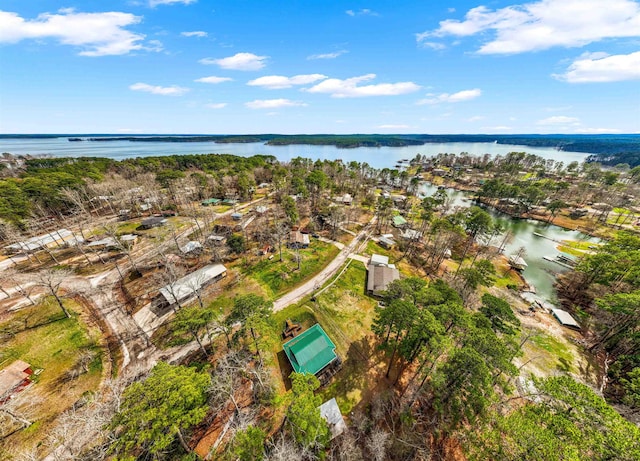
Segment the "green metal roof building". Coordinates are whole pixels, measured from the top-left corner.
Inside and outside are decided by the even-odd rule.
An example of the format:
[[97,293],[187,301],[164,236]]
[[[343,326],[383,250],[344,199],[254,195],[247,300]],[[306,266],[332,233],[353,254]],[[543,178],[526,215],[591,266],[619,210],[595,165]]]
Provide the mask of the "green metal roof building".
[[397,227],[403,226],[407,224],[407,222],[405,218],[399,215],[397,215],[393,217],[393,224],[396,228]]
[[221,199],[215,198],[210,198],[201,202],[201,205],[204,206],[216,205],[221,202]]
[[337,358],[335,351],[336,346],[327,335],[319,324],[315,324],[304,332],[284,344],[283,348],[295,372],[316,374],[322,370]]

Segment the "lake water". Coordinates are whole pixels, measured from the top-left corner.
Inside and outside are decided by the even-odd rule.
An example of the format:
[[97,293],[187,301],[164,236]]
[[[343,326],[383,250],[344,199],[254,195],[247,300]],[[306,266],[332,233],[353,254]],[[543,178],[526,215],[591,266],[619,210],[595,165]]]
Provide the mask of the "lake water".
[[451,143],[425,144],[421,146],[390,147],[341,149],[333,146],[297,145],[273,146],[262,143],[237,143],[221,144],[210,142],[173,143],[165,142],[142,142],[120,141],[96,142],[89,141],[69,142],[67,137],[43,139],[0,139],[0,152],[7,152],[13,154],[47,154],[60,157],[65,156],[77,157],[82,156],[108,157],[117,160],[136,157],[194,154],[221,153],[248,156],[259,154],[274,155],[278,160],[286,162],[298,156],[307,158],[364,162],[375,168],[392,168],[398,160],[414,158],[417,153],[428,156],[443,153],[458,153],[465,152],[475,155],[503,155],[515,151],[522,151],[540,156],[546,159],[561,160],[566,164],[573,161],[582,162],[589,154],[560,151],[552,148],[542,148],[490,143]]

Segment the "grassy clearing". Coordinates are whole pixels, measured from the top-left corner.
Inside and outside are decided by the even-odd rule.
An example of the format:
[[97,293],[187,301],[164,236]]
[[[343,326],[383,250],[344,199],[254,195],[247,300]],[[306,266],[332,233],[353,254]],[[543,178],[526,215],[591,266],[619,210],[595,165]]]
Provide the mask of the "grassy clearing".
[[578,257],[583,256],[587,253],[591,251],[590,247],[599,246],[591,242],[579,241],[563,240],[561,244],[557,246],[557,249],[562,252]]
[[280,255],[276,254],[273,260],[263,259],[256,264],[244,270],[244,274],[258,283],[263,290],[268,299],[274,299],[308,280],[324,268],[339,253],[339,249],[332,244],[313,240],[309,248],[300,250],[301,268],[297,270],[296,254],[294,250],[283,248],[282,261],[278,260]]
[[137,230],[141,223],[141,221],[131,221],[133,222],[128,222],[122,223],[118,225],[116,231],[116,235],[120,236],[121,235],[130,234]]
[[[80,314],[80,306],[71,300],[65,300],[65,306],[74,314],[69,318],[64,317],[59,307],[52,298],[46,298],[38,305],[19,311],[11,320],[0,324],[0,331],[11,332],[0,339],[0,363],[7,364],[18,359],[28,362],[34,370],[42,369],[41,373],[35,378],[36,384],[24,392],[28,392],[34,402],[43,399],[35,405],[36,422],[26,430],[20,431],[7,438],[0,441],[0,459],[2,455],[2,449],[19,446],[28,447],[44,439],[56,416],[67,409],[87,392],[96,390],[100,383],[102,372],[102,347],[98,344],[100,332],[84,323]],[[77,364],[81,354],[90,352],[95,356],[89,363],[87,372],[74,379],[65,379],[66,373]]]
[[575,356],[569,348],[568,345],[554,337],[541,331],[537,331],[523,347],[525,360],[534,359],[537,368],[545,371],[549,374],[553,374],[558,371],[570,373],[575,373],[578,371],[574,362]]

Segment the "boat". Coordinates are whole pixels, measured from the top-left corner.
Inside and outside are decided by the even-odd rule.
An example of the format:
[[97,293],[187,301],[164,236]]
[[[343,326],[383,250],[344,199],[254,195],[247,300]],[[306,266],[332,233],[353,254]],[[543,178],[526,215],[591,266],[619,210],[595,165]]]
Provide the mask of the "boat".
[[74,137],[72,138],[68,138],[68,141],[71,142],[76,142],[83,141],[83,139],[81,138]]

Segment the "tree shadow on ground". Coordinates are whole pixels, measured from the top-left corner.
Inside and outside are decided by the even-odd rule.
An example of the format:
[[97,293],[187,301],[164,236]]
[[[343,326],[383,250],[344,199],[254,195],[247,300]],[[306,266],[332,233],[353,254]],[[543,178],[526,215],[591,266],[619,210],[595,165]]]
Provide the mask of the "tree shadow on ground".
[[283,349],[276,354],[276,355],[281,376],[284,386],[287,391],[291,389],[291,383],[290,376],[293,371],[293,369]]

